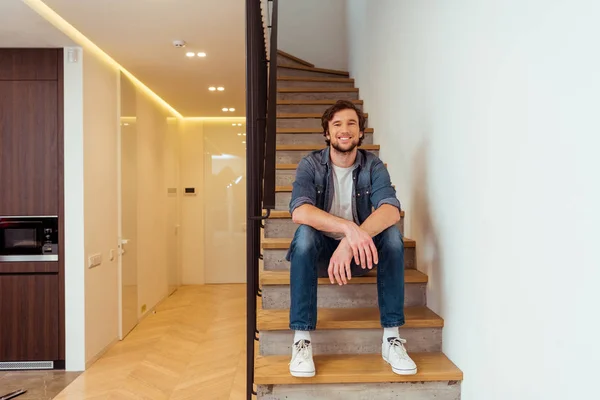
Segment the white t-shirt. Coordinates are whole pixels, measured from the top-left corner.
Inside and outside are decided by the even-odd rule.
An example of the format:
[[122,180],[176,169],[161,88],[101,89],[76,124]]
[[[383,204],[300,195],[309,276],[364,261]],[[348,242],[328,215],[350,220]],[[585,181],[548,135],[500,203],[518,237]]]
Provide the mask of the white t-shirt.
[[[333,194],[333,201],[329,213],[338,217],[348,220],[353,221],[352,202],[353,176],[353,167],[344,168],[333,165],[333,183],[334,187]],[[342,234],[336,234],[325,232],[324,234],[330,237],[340,240],[345,236]]]

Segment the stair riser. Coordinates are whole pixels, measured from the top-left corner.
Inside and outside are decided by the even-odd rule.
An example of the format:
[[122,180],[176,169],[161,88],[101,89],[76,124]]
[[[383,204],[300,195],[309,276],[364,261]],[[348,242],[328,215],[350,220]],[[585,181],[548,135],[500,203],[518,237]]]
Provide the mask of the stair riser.
[[[318,325],[316,330],[311,333],[311,340],[314,354],[374,354],[381,353],[382,329],[351,329],[319,330]],[[400,328],[400,336],[407,340],[407,349],[412,352],[440,352],[442,347],[442,328]],[[290,331],[261,331],[259,349],[261,355],[291,355],[294,332]]]
[[339,78],[348,78],[342,75],[323,72],[319,72],[303,70],[299,70],[295,69],[285,68],[281,66],[278,66],[277,71],[277,77],[284,77],[286,76],[291,77],[316,77]]
[[[288,249],[263,249],[264,261],[264,269],[268,271],[275,271],[290,270],[290,262],[286,261],[285,257],[287,253]],[[416,269],[415,257],[416,249],[413,247],[408,247],[404,249],[404,253],[405,269]]]
[[278,53],[277,58],[277,63],[278,67],[280,67],[284,65],[295,66],[299,66],[306,67],[306,65],[289,58],[286,57]]
[[308,92],[306,93],[302,92],[300,93],[278,93],[277,98],[279,100],[298,100],[302,101],[307,100],[359,100],[358,92]]
[[294,81],[280,80],[276,83],[278,88],[302,87],[323,88],[321,87],[344,88],[350,88],[354,87],[354,82],[338,82],[316,81]]
[[[340,286],[336,284],[319,285],[318,290],[317,303],[317,307],[330,308],[351,308],[378,307],[377,296],[377,286],[374,282],[373,284],[351,284]],[[262,285],[262,300],[264,309],[286,309],[290,308],[290,285]],[[405,285],[405,307],[426,305],[425,284],[410,283]]]
[[296,400],[317,399],[340,400],[369,400],[373,399],[382,400],[461,400],[461,382],[438,381],[436,382],[406,382],[390,383],[322,384],[300,385],[257,385],[257,400]]
[[[276,137],[276,144],[308,144],[323,143],[324,147],[326,145],[324,136],[320,133],[294,134],[286,134],[278,133]],[[362,144],[373,144],[373,135],[366,133]]]
[[[330,105],[317,104],[315,105],[302,105],[292,104],[290,105],[287,104],[283,105],[277,105],[277,113],[314,113],[323,114]],[[356,107],[362,110],[363,104],[356,104]]]
[[[276,152],[276,164],[298,164],[302,158],[312,152],[308,150],[286,150],[282,151],[280,150]],[[377,156],[379,156],[379,150],[369,151]],[[323,143],[323,148],[325,148],[327,144]]]
[[[298,225],[293,222],[290,218],[284,218],[280,219],[267,219],[265,222],[265,229],[264,233],[266,238],[293,238]],[[396,225],[400,230],[403,235],[404,233],[404,217],[401,217],[401,219]]]

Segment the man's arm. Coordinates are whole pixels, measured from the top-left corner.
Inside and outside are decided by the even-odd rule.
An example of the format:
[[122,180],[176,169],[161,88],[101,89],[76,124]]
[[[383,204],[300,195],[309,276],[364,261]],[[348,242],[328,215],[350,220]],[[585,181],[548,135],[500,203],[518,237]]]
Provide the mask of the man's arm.
[[374,237],[388,228],[396,224],[400,219],[400,212],[397,207],[389,204],[382,204],[379,208],[372,213],[363,223],[360,227],[372,237]]
[[308,225],[319,231],[334,233],[345,234],[346,225],[351,222],[338,217],[324,211],[310,204],[304,204],[293,210],[292,218],[295,223],[300,224]]

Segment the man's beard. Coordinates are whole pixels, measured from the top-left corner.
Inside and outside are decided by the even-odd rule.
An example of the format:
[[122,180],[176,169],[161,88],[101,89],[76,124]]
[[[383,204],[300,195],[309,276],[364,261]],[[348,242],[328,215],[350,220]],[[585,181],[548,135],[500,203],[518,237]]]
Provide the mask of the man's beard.
[[340,147],[339,143],[333,143],[331,144],[334,149],[338,152],[343,154],[352,152],[358,145],[358,141],[353,141],[348,149],[344,149]]

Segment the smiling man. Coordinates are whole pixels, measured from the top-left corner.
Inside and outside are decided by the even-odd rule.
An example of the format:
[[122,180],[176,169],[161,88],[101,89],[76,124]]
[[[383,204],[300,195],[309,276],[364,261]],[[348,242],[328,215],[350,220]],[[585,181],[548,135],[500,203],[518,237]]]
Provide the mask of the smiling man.
[[289,372],[295,377],[311,377],[315,375],[310,332],[316,329],[317,315],[317,277],[329,277],[332,284],[345,285],[354,277],[364,275],[376,266],[380,321],[383,328],[382,356],[396,374],[409,375],[417,373],[416,365],[408,355],[404,346],[406,341],[400,338],[398,328],[404,324],[404,250],[402,234],[395,225],[400,219],[400,204],[386,168],[380,159],[373,154],[359,148],[364,138],[365,120],[364,114],[352,102],[340,100],[324,112],[321,120],[327,148],[309,154],[299,162],[293,187],[290,211],[294,222],[299,224],[286,258],[291,262],[290,280],[291,292],[290,327],[295,333]]

